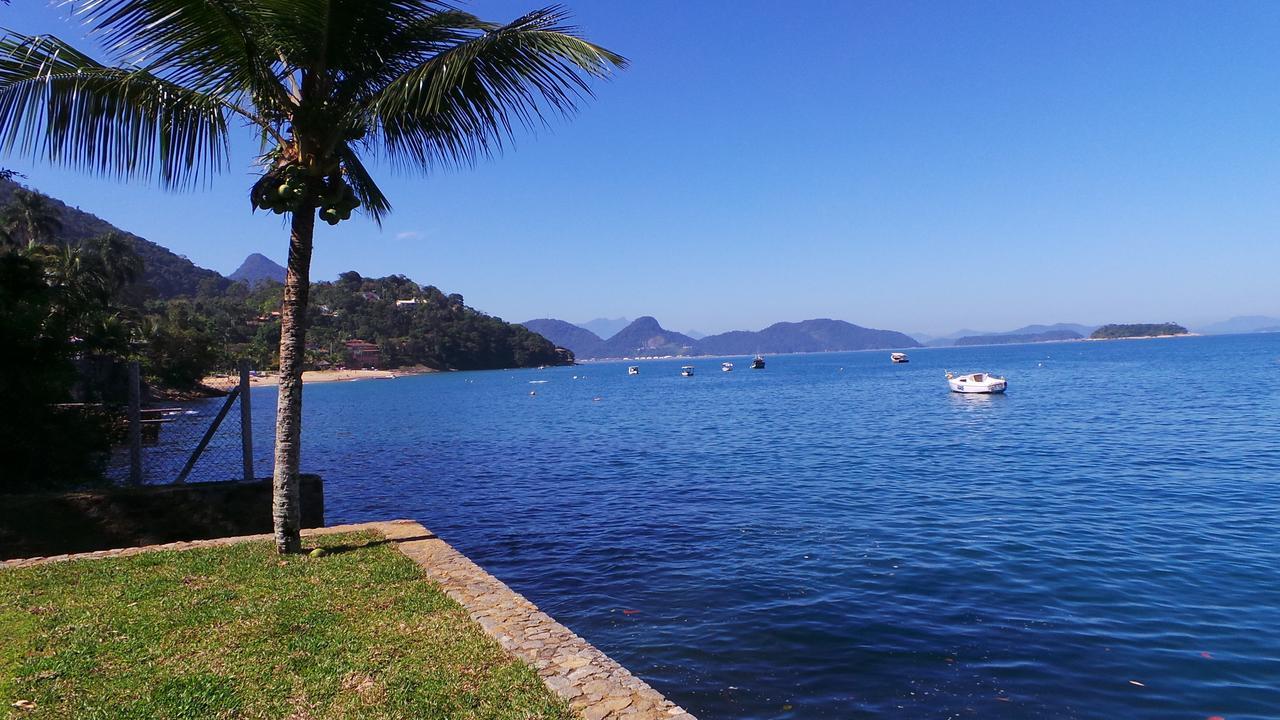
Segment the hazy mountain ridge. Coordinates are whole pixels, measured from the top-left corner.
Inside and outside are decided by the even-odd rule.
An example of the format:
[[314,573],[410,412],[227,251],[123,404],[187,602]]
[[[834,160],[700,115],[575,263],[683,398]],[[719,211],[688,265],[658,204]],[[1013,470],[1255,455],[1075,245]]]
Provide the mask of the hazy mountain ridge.
[[676,355],[737,355],[741,354],[840,351],[889,348],[916,348],[921,344],[901,332],[866,328],[843,321],[823,319],[776,323],[760,331],[731,331],[698,339],[665,328],[654,318],[646,316],[637,319],[606,341],[579,326],[555,319],[532,320],[521,324],[563,347],[572,350],[578,359]]
[[[58,214],[62,227],[58,234],[59,240],[77,244],[108,233],[118,233],[144,261],[142,283],[150,287],[158,297],[165,299],[185,295],[194,295],[202,289],[221,293],[232,282],[215,271],[200,267],[189,260],[154,242],[120,229],[90,213],[70,206],[54,197],[41,193]],[[14,192],[24,186],[0,178],[0,207],[9,203]],[[26,188],[38,193],[34,188]]]
[[541,335],[558,347],[565,348],[573,351],[576,358],[595,357],[604,341],[594,333],[580,326],[561,320],[549,318],[542,318],[519,323],[528,329]]
[[929,339],[924,344],[929,347],[939,347],[1006,344],[1061,341],[1087,337],[1099,326],[1071,323],[1056,323],[1051,325],[1041,324],[1031,324],[1010,331],[996,332],[959,331],[946,336]]
[[1018,334],[1020,333],[974,336],[962,337],[955,340],[953,346],[959,347],[964,346],[987,345],[1014,344],[1076,340],[1082,339],[1084,336],[1077,332],[1070,330],[1051,330],[1042,332]]
[[1234,334],[1260,332],[1275,332],[1280,330],[1280,318],[1268,316],[1253,315],[1255,316],[1238,316],[1202,327],[1198,331],[1204,334]]
[[578,323],[572,323],[578,327],[585,329],[593,333],[603,341],[610,338],[629,325],[632,321],[625,317],[617,318],[597,318],[586,322]]
[[794,322],[778,322],[758,332],[736,331],[709,336],[697,342],[697,349],[700,354],[719,355],[751,354],[757,352],[779,353],[841,351],[898,348],[915,348],[921,346],[915,340],[900,332],[867,328],[843,321],[823,318]]

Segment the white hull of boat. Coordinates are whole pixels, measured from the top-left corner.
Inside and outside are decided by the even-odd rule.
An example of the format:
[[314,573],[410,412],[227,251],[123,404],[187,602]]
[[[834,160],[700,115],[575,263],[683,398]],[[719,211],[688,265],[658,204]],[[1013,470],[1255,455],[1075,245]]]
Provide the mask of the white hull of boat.
[[948,376],[948,383],[952,392],[967,394],[993,394],[1006,392],[1007,382],[1006,378],[991,376],[984,373],[974,373],[969,375],[953,376]]

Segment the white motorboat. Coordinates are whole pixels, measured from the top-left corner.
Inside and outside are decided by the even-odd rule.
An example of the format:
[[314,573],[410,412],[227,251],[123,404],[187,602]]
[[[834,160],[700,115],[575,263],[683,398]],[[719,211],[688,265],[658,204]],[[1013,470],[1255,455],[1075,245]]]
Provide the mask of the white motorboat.
[[686,365],[681,368],[680,374],[685,377],[691,377],[694,373],[694,367]]
[[634,376],[639,374],[639,366],[629,366],[627,370],[628,375]]
[[723,362],[721,368],[722,372],[731,372],[734,368],[734,364],[730,362]]
[[995,376],[985,373],[974,373],[962,375],[958,375],[948,372],[946,376],[952,392],[961,393],[977,393],[984,394],[1003,393],[1007,388],[1007,380],[1002,377]]
[[909,361],[907,354],[900,352],[892,352],[891,355],[891,361],[894,363],[908,363]]

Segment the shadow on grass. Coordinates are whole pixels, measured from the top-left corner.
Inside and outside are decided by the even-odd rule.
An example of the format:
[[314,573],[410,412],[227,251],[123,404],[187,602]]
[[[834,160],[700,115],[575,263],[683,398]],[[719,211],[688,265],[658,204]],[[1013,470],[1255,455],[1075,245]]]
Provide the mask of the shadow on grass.
[[[346,553],[366,548],[395,543],[400,543],[416,541],[438,539],[434,532],[421,535],[399,538],[383,538],[360,543],[351,543],[324,547],[320,546],[328,556]],[[313,548],[306,548],[303,552],[310,552]]]

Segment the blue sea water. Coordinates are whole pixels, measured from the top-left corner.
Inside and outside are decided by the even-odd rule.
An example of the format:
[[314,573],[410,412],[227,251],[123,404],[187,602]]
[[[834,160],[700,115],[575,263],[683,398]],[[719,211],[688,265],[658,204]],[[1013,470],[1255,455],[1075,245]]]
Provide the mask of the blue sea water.
[[[680,361],[646,361],[632,378],[622,362],[553,369],[439,374],[386,381],[307,386],[303,469],[324,474],[329,523],[409,517],[425,525],[703,720],[726,718],[1280,718],[1280,334],[1263,335],[916,350],[907,365],[892,365],[886,352],[772,356],[766,370],[719,371],[720,359],[694,359],[695,377],[679,377]],[[949,394],[943,369],[1007,374],[1011,386],[1004,397]],[[257,445],[267,468],[275,391],[255,390]]]

